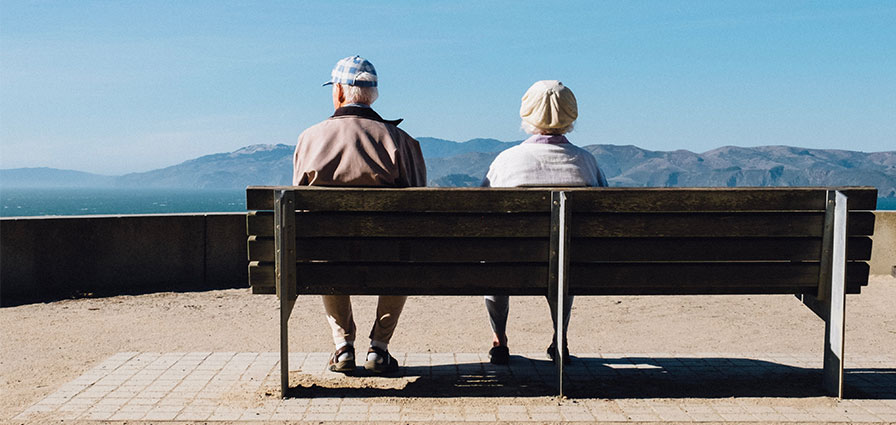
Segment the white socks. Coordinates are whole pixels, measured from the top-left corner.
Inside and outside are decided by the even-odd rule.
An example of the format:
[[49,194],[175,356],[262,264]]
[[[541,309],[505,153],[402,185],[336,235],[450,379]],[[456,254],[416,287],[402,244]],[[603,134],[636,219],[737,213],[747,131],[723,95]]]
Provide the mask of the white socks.
[[[343,353],[335,360],[338,362],[349,360],[354,358],[354,350],[353,347]],[[367,355],[367,361],[374,361],[379,364],[384,362],[387,360],[375,352],[369,352]],[[388,344],[377,341],[371,341],[370,346],[388,352]],[[353,344],[347,342],[343,342],[336,345],[336,351],[346,346],[353,346]]]
[[[341,354],[336,360],[338,362],[349,360],[354,358],[354,349],[349,349]],[[336,351],[343,347],[347,346],[351,346],[353,345],[347,342],[343,342],[336,345]]]
[[[384,363],[387,359],[383,358],[375,352],[369,352],[367,355],[367,361],[374,361],[378,364]],[[373,347],[378,348],[384,351],[388,352],[388,344],[377,341],[372,340],[369,346]]]

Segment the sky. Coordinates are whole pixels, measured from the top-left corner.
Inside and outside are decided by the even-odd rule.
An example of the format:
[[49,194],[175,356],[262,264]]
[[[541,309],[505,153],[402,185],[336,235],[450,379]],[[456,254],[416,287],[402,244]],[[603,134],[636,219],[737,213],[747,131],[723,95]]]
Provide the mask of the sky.
[[378,70],[380,99],[372,106],[387,119],[405,118],[401,126],[413,136],[465,141],[473,138],[524,139],[518,114],[520,99],[532,82],[545,79],[561,80],[578,98],[579,118],[569,140],[581,146],[596,144],[636,145],[644,149],[706,151],[725,146],[785,145],[871,152],[896,150],[896,1],[540,1],[283,1],[0,1],[0,168],[51,167],[114,175],[166,167],[206,154],[228,152],[253,144],[294,144],[299,132],[332,114],[331,89],[322,86],[338,59],[357,54],[369,59]]

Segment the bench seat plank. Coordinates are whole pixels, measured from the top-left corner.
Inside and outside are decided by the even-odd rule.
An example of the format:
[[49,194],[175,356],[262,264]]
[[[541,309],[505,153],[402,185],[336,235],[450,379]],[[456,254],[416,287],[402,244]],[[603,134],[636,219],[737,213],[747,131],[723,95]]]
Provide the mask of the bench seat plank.
[[[475,261],[498,262],[530,262],[543,261],[548,255],[548,241],[541,238],[404,238],[322,237],[318,238],[298,238],[296,246],[297,258],[311,260],[372,262],[468,262]],[[746,238],[574,238],[571,242],[571,260],[599,262],[634,261],[759,261],[763,260],[818,261],[822,243],[821,238]],[[249,261],[274,262],[274,243],[272,238],[252,236],[249,240]],[[847,255],[849,260],[870,260],[871,240],[867,235],[849,238]]]
[[[298,294],[347,294],[366,295],[389,294],[424,295],[462,295],[504,293],[514,295],[543,295],[547,292],[548,278],[548,269],[546,264],[447,264],[385,264],[297,263],[297,271],[304,279],[298,285]],[[262,264],[250,266],[250,278],[255,280],[253,287],[269,287],[274,277],[273,264]]]
[[[570,263],[569,293],[586,295],[685,294],[777,294],[816,293],[820,268],[819,263],[642,263],[582,264]],[[505,293],[513,295],[543,295],[547,287],[547,268],[545,264],[522,263],[500,264],[401,264],[376,263],[370,264],[344,263],[297,263],[297,271],[304,281],[298,284],[298,294],[378,294],[433,295],[443,294],[462,295],[486,295],[494,293]],[[868,267],[865,262],[847,264],[847,285],[855,291],[868,282]],[[273,264],[263,263],[250,268],[250,277],[253,281],[253,288],[273,286]]]
[[[812,210],[823,211],[825,207],[827,188],[788,188],[565,188],[570,197],[573,213],[584,211],[709,211]],[[392,211],[480,211],[487,212],[496,211],[549,212],[550,189],[540,188],[408,188],[404,189],[307,187],[297,193],[296,201],[299,208],[321,211],[352,211],[369,210]],[[247,210],[273,210],[273,190],[294,190],[296,187],[247,187]],[[844,187],[839,189],[849,197],[849,210],[876,210],[876,190],[869,188]],[[418,192],[425,192],[427,196],[421,196]]]
[[[572,237],[588,236],[593,237],[712,237],[781,236],[821,237],[824,221],[824,212],[773,212],[719,213],[583,213],[573,217],[570,222]],[[297,236],[302,237],[366,236],[371,237],[548,237],[551,217],[547,214],[529,213],[499,214],[453,213],[394,213],[390,214],[359,212],[296,213]],[[267,237],[273,236],[273,215],[265,212],[255,212],[247,217],[249,234]],[[874,215],[869,212],[854,212],[849,215],[848,235],[869,235],[873,233]]]

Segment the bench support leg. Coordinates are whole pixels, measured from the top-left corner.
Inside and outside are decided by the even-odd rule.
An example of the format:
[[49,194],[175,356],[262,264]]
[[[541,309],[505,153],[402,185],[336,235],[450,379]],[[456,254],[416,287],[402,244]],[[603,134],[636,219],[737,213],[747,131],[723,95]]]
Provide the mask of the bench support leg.
[[564,376],[563,368],[564,356],[563,349],[566,338],[564,326],[564,318],[566,314],[564,309],[568,295],[569,241],[569,222],[570,212],[567,206],[567,192],[552,192],[551,246],[550,251],[548,292],[548,298],[551,310],[554,315],[556,326],[555,332],[556,336],[554,343],[557,348],[557,355],[555,359],[557,370],[557,381],[559,397],[563,398]]
[[842,399],[843,395],[844,363],[845,299],[846,234],[847,226],[847,197],[838,191],[829,194],[828,209],[828,216],[833,209],[833,226],[830,258],[831,260],[829,279],[825,282],[827,299],[822,301],[828,313],[826,318],[824,354],[824,387],[828,393]]
[[296,242],[295,223],[295,204],[292,192],[280,191],[275,200],[274,218],[276,291],[280,301],[281,397],[286,397],[289,387],[289,367],[288,320],[296,300],[296,277],[295,246]]
[[818,295],[803,294],[801,298],[804,304],[825,321],[823,385],[828,394],[842,399],[844,390],[844,347],[845,315],[845,282],[847,211],[847,197],[838,191],[831,191],[828,195],[823,242],[819,288]]

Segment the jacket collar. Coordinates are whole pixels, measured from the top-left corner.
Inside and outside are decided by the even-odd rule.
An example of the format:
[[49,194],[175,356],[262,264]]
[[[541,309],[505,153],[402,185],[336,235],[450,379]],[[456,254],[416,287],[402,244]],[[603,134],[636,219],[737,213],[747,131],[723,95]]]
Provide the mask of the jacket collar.
[[334,114],[330,117],[333,118],[343,116],[356,116],[396,126],[404,119],[390,120],[385,120],[372,109],[363,107],[351,106],[344,106],[335,110]]
[[567,144],[569,143],[568,139],[563,135],[532,135],[522,143],[531,144],[553,144],[551,145]]

